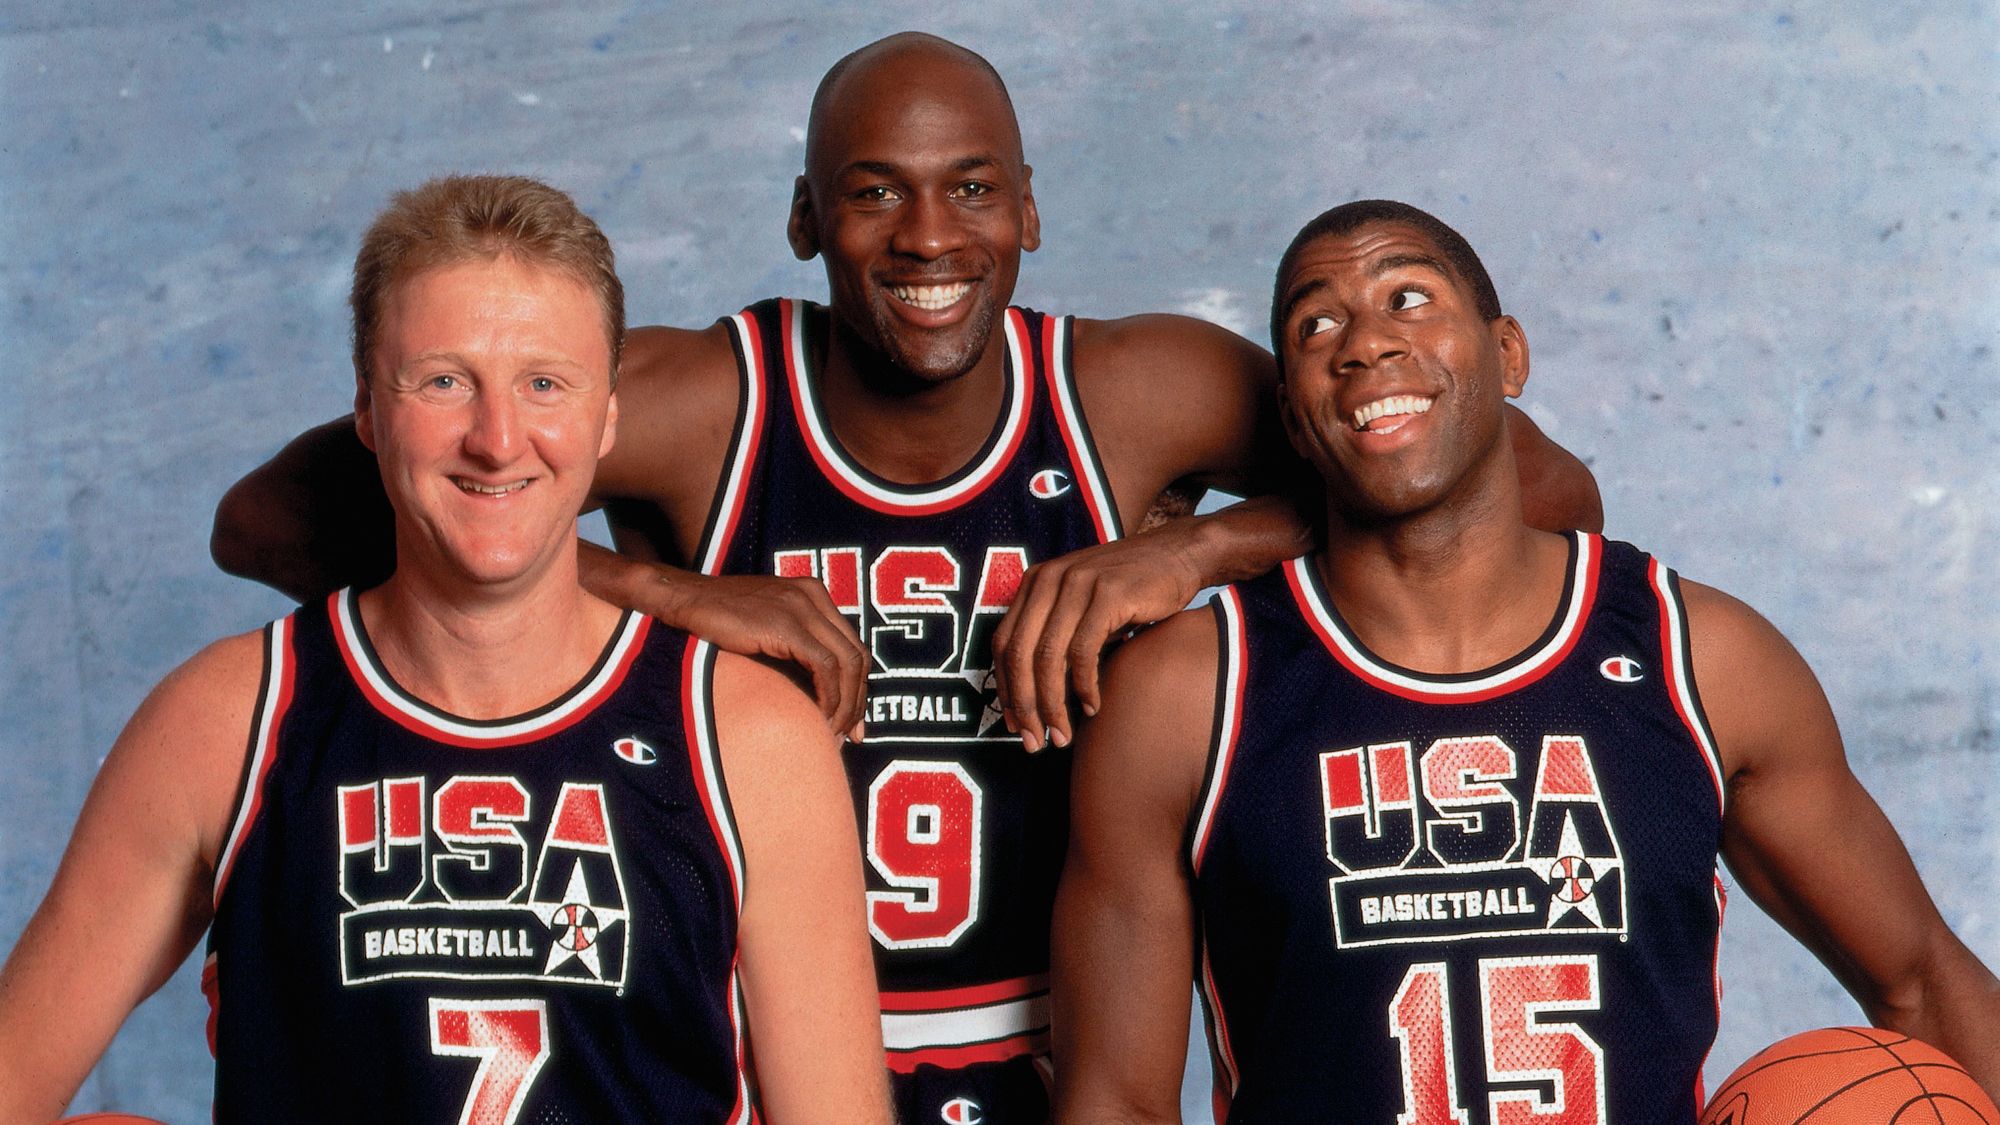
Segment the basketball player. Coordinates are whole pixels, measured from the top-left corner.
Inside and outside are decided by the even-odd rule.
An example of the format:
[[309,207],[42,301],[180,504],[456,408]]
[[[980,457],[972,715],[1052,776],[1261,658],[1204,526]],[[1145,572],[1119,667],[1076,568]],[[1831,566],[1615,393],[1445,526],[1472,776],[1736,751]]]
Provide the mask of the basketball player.
[[1371,200],[1330,210],[1303,229],[1280,263],[1273,320],[1286,430],[1326,482],[1326,545],[1136,638],[1110,661],[1102,710],[1078,743],[1071,845],[1053,929],[1059,1121],[1176,1121],[1189,978],[1204,997],[1216,1069],[1218,1120],[1346,1123],[1693,1122],[1701,1071],[1717,1026],[1718,851],[1753,897],[1824,959],[1875,1022],[1936,1043],[2000,1086],[2000,984],[1946,928],[1892,828],[1847,768],[1833,718],[1812,674],[1784,638],[1740,601],[1687,581],[1627,544],[1529,528],[1500,410],[1528,378],[1528,343],[1465,240],[1429,215],[1404,205]]
[[104,764],[52,889],[0,975],[0,1122],[44,1122],[59,1114],[128,1011],[167,978],[206,928],[218,1122],[752,1121],[754,1095],[767,1121],[888,1121],[852,823],[832,739],[812,702],[779,674],[589,595],[576,582],[575,522],[598,458],[613,445],[623,300],[607,241],[564,195],[531,180],[477,176],[436,181],[399,197],[367,233],[355,270],[356,430],[377,458],[396,527],[396,568],[383,585],[310,604],[261,631],[217,642],[170,675],[141,707]]
[[[869,859],[868,909],[900,1114],[909,1122],[1037,1120],[1045,1115],[1047,933],[1064,836],[1068,757],[1006,751],[1069,740],[1066,676],[1091,706],[1097,653],[1111,633],[1174,613],[1205,584],[1253,575],[1305,549],[1308,536],[1289,502],[1268,499],[1120,539],[1167,489],[1216,485],[1251,493],[1275,491],[1289,470],[1269,405],[1272,359],[1247,341],[1200,321],[1162,315],[1101,323],[1008,308],[1023,251],[1039,245],[1039,220],[1007,91],[983,58],[931,36],[902,35],[868,46],[836,64],[817,91],[788,233],[797,255],[825,261],[831,306],[765,301],[702,332],[655,328],[634,333],[621,388],[623,443],[600,465],[596,485],[626,555],[693,565],[708,579],[586,548],[584,582],[603,595],[729,643],[822,667],[836,653],[867,680],[820,676],[839,730],[864,717],[869,737],[845,755]],[[324,507],[340,456],[309,434],[226,500],[217,536],[228,566],[303,593],[325,580],[318,564],[368,533],[352,519],[296,520]],[[1510,422],[1551,502],[1536,516],[1557,528],[1598,522],[1589,474],[1516,415]]]

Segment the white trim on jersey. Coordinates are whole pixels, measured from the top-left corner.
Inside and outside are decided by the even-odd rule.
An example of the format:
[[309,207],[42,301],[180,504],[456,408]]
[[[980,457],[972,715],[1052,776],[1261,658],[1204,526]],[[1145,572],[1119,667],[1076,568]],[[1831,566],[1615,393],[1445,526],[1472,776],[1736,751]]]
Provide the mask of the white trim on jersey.
[[1219,697],[1216,702],[1216,730],[1208,778],[1192,840],[1190,854],[1191,866],[1198,874],[1203,859],[1214,817],[1225,787],[1241,729],[1242,694],[1247,673],[1247,647],[1241,602],[1235,587],[1225,587],[1216,594],[1216,604],[1222,611],[1224,626],[1224,644],[1220,653],[1221,673],[1218,678]]
[[342,590],[335,598],[334,629],[336,640],[362,678],[373,702],[389,708],[409,722],[450,737],[474,743],[516,740],[562,724],[580,710],[587,709],[600,702],[606,687],[624,673],[630,651],[643,630],[644,616],[630,612],[625,613],[615,635],[592,676],[566,693],[558,705],[512,722],[490,724],[469,722],[436,710],[405,692],[380,666],[371,647],[364,643],[355,590],[351,587]]
[[951,1010],[923,1012],[883,1012],[881,1017],[885,1049],[893,1052],[978,1044],[1040,1032],[1050,1025],[1049,995],[1043,992],[1035,995]]
[[[697,783],[719,846],[723,850],[730,872],[739,920],[745,889],[744,863],[737,832],[730,810],[714,732],[712,683],[715,649],[706,641],[694,638],[684,657],[684,692],[688,713],[687,743]],[[741,987],[740,959],[733,957],[728,996],[737,1069],[737,1106],[730,1125],[746,1125],[753,1120],[754,1100],[749,1081],[744,1030],[748,1021]]]
[[929,490],[885,489],[849,459],[838,443],[823,429],[813,381],[808,375],[808,355],[805,344],[803,306],[791,301],[787,370],[802,408],[799,412],[807,441],[815,447],[823,464],[837,472],[844,484],[874,502],[890,508],[926,508],[953,503],[984,488],[1015,450],[1027,422],[1032,368],[1016,317],[1009,309],[1003,315],[1008,364],[1006,374],[1009,397],[1006,414],[985,458],[974,468],[949,485]]
[[1675,584],[1675,572],[1654,557],[1649,562],[1649,579],[1658,600],[1662,616],[1662,639],[1672,700],[1679,716],[1699,748],[1716,789],[1719,811],[1726,812],[1725,773],[1704,713],[1694,695],[1694,676],[1689,648],[1687,618]]
[[769,361],[763,354],[759,325],[747,312],[739,312],[728,318],[744,358],[741,408],[742,424],[734,436],[733,458],[726,471],[715,520],[699,559],[700,574],[718,575],[726,558],[735,527],[743,506],[748,503],[747,492],[762,436],[766,369]]
[[1589,580],[1595,571],[1600,546],[1596,536],[1577,532],[1572,538],[1577,547],[1569,581],[1568,597],[1558,626],[1544,643],[1487,675],[1465,680],[1424,676],[1384,665],[1356,642],[1327,605],[1309,554],[1285,562],[1294,589],[1300,592],[1321,636],[1337,647],[1341,656],[1365,675],[1393,688],[1430,697],[1459,698],[1498,691],[1545,673],[1574,643],[1588,614],[1595,583]]
[[263,784],[276,755],[276,730],[290,701],[294,672],[290,647],[295,621],[289,616],[271,622],[265,632],[265,680],[256,703],[243,791],[230,830],[218,858],[211,902],[218,907],[238,853],[253,824],[261,805]]
[[1048,318],[1051,337],[1048,379],[1059,425],[1071,447],[1072,460],[1082,478],[1087,502],[1098,525],[1100,539],[1107,542],[1121,537],[1122,528],[1112,494],[1105,479],[1074,391],[1069,351],[1073,317]]

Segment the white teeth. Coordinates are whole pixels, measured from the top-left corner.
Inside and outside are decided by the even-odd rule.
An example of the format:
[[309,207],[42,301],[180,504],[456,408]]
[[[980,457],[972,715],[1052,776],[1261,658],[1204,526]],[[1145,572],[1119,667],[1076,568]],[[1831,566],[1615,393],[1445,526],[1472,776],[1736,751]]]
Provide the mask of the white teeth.
[[950,307],[964,297],[973,287],[968,281],[946,285],[910,286],[890,286],[890,292],[901,301],[927,311],[935,311]]
[[1375,421],[1385,416],[1421,414],[1430,410],[1434,400],[1429,397],[1413,395],[1395,395],[1371,402],[1356,410],[1353,416],[1354,430],[1364,431]]
[[493,496],[506,495],[526,487],[529,481],[524,480],[498,485],[484,485],[464,479],[456,479],[455,482],[462,490],[477,494]]

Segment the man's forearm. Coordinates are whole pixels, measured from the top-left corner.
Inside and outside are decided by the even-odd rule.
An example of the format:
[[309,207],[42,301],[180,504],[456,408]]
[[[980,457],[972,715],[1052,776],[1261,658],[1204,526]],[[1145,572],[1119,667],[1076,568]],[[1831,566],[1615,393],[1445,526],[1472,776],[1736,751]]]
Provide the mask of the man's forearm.
[[1277,495],[1252,498],[1205,515],[1183,517],[1161,525],[1160,530],[1174,529],[1189,536],[1189,555],[1205,587],[1256,578],[1287,560],[1309,552],[1314,545],[1313,529],[1292,500]]

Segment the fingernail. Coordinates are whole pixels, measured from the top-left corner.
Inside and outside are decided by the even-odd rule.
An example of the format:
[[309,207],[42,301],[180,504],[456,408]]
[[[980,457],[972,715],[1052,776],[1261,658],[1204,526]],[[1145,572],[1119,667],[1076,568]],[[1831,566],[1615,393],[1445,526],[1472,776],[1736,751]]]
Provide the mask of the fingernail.
[[1069,743],[1070,739],[1066,732],[1060,729],[1054,729],[1050,731],[1049,740],[1054,747],[1061,748],[1066,747]]
[[1082,708],[1085,715],[1091,717],[1095,717],[1098,712],[1098,707],[1095,703],[1085,702]]

